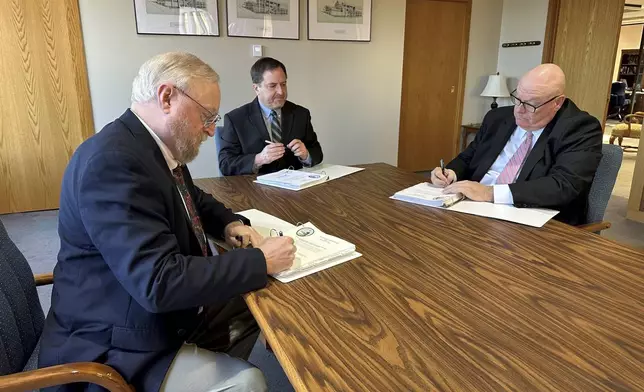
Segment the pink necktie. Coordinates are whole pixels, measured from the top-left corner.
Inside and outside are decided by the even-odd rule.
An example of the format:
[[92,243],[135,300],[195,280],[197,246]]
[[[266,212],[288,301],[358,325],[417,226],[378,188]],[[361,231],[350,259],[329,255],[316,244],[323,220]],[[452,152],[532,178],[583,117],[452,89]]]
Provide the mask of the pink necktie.
[[532,147],[533,133],[527,131],[525,139],[511,158],[497,179],[496,184],[509,184],[514,183],[519,171],[523,165],[524,162]]

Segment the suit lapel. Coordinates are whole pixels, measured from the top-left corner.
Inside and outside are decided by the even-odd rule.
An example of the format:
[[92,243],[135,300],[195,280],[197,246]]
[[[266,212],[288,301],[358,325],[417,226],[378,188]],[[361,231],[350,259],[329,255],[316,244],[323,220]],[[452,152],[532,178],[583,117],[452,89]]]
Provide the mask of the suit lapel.
[[478,166],[472,177],[472,181],[480,181],[495,161],[507,143],[516,128],[516,125],[512,118],[504,121],[499,127],[494,137],[489,150],[485,155],[481,162]]
[[[174,177],[168,166],[168,164],[159,146],[149,132],[134,113],[128,109],[119,119],[126,125],[135,138],[143,144],[147,148],[152,149],[155,161],[155,163],[159,165],[169,181],[172,185],[174,197],[182,212],[186,223],[192,233],[192,223],[187,213],[182,197],[177,189]],[[186,173],[186,170],[184,170],[184,177]]]
[[282,141],[290,140],[289,136],[290,136],[291,131],[293,123],[293,111],[290,102],[287,101],[281,110],[282,114],[281,122],[282,136]]
[[257,130],[262,136],[264,140],[271,140],[268,130],[267,130],[263,115],[257,98],[250,104],[250,109],[249,120]]

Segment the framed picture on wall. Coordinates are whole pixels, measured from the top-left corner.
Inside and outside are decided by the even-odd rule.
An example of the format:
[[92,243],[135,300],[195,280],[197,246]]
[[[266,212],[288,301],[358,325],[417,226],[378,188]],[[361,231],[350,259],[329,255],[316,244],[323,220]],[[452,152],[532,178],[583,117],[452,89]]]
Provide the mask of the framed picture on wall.
[[308,0],[308,6],[309,26],[308,31],[310,40],[331,41],[371,41],[371,0]]
[[371,41],[371,22],[372,0],[308,0],[308,40],[361,41]]
[[183,35],[196,35],[219,36],[218,0],[134,0],[134,4],[137,33],[142,34]]
[[227,8],[226,6],[228,29],[228,36],[233,37],[251,37],[299,40],[299,0],[227,0]]

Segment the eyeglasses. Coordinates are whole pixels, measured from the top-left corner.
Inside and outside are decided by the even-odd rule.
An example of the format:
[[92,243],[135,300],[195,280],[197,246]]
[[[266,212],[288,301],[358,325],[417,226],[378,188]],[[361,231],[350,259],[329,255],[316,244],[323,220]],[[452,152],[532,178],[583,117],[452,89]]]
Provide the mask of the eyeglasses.
[[202,119],[204,128],[208,128],[219,121],[222,117],[218,114],[212,112],[206,108],[196,100],[182,90],[175,86],[175,89],[187,97],[191,100],[198,105],[208,113],[208,116],[204,116],[202,113]]
[[522,100],[518,98],[515,94],[517,90],[515,89],[510,95],[511,100],[514,105],[517,106],[523,105],[524,109],[529,112],[532,113],[536,112],[537,109],[551,102],[561,96],[562,95],[558,95],[541,104],[537,106],[535,106]]

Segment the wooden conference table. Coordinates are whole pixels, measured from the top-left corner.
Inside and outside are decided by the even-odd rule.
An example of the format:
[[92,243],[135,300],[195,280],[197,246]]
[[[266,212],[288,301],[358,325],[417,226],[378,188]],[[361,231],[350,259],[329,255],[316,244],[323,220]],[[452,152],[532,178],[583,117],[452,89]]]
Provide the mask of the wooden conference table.
[[196,184],[236,211],[255,208],[293,223],[310,221],[324,231],[355,243],[362,257],[285,285],[272,279],[266,288],[248,295],[245,299],[296,391],[551,391],[644,390],[644,253],[552,220],[541,229],[390,200],[394,192],[422,181],[421,177],[384,164],[373,164],[361,172],[298,192],[255,184],[252,176],[197,180]]

